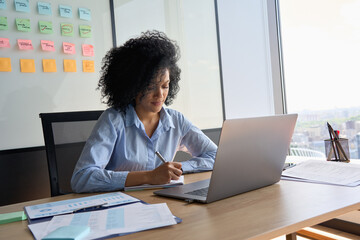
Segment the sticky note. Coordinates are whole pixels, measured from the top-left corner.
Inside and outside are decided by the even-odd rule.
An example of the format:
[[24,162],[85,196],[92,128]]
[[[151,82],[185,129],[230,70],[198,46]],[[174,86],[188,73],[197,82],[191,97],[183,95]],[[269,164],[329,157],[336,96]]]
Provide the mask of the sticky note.
[[6,1],[7,0],[0,0],[0,9],[6,9],[7,8]]
[[0,72],[11,72],[11,59],[9,58],[0,58]]
[[45,2],[39,2],[37,3],[38,9],[38,13],[42,15],[52,15],[51,3]]
[[48,21],[39,21],[39,29],[41,33],[47,34],[51,34],[53,33],[53,29],[52,22]]
[[23,212],[25,211],[17,211],[19,212],[15,212],[0,214],[0,224],[9,223],[13,222],[18,221],[26,220],[27,218],[25,213]]
[[0,30],[7,30],[8,28],[8,26],[7,17],[0,16]]
[[16,18],[16,23],[17,29],[18,31],[29,32],[31,31],[30,19],[28,19]]
[[10,43],[8,38],[0,38],[0,47],[3,48],[10,48]]
[[91,26],[87,25],[79,25],[79,29],[80,37],[85,38],[91,38],[92,34],[91,30]]
[[15,10],[21,12],[30,12],[29,1],[30,0],[15,0],[14,2],[15,6]]
[[43,59],[42,61],[43,67],[43,71],[46,72],[57,72],[56,64],[56,60],[54,59]]
[[82,44],[82,50],[83,56],[94,56],[94,49],[92,45],[88,44]]
[[63,5],[59,5],[59,13],[61,17],[72,18],[72,10],[71,6]]
[[63,43],[63,52],[67,54],[73,54],[77,53],[75,51],[75,44],[64,42]]
[[44,240],[53,240],[66,239],[70,240],[71,239],[73,240],[82,239],[87,235],[90,233],[90,227],[88,226],[74,225],[70,225],[66,226],[63,226],[58,228],[51,232],[43,238],[41,239]]
[[91,13],[90,9],[84,8],[80,8],[78,9],[79,13],[79,17],[80,19],[90,21],[91,19]]
[[73,36],[74,34],[73,28],[73,24],[67,23],[61,23],[60,26],[61,24],[60,28],[61,26],[61,35],[64,36]]
[[18,39],[17,42],[18,42],[18,46],[20,50],[32,50],[33,48],[33,46],[31,40],[23,39]]
[[83,72],[93,72],[95,71],[94,66],[94,61],[90,60],[83,60]]
[[54,42],[52,41],[45,40],[41,40],[41,47],[43,51],[55,51],[55,49]]
[[34,73],[35,71],[35,64],[34,59],[20,59],[20,66],[21,72],[26,73]]
[[76,61],[71,59],[64,59],[64,63],[63,61],[64,67],[64,72],[76,72]]

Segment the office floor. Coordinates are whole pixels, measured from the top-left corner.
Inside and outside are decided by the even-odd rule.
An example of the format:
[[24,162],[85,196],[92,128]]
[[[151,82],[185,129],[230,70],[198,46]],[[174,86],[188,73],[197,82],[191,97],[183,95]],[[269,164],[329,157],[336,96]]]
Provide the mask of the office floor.
[[[360,236],[344,232],[338,230],[316,225],[317,226],[307,227],[309,228],[304,228],[305,230],[320,234],[324,236],[329,237],[329,239],[344,240],[360,240]],[[273,240],[286,240],[286,236],[285,235],[272,239]],[[307,240],[312,238],[307,238],[299,236],[297,236],[297,240]]]

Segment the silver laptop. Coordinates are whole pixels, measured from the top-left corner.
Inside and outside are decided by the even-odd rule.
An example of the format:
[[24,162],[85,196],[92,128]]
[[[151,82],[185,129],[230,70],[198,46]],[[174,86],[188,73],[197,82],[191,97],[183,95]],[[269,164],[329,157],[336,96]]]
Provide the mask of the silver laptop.
[[158,195],[206,203],[212,202],[273,184],[279,181],[280,179],[287,153],[297,119],[297,114],[288,114],[286,115],[280,115],[251,118],[225,120],[223,124],[216,158],[212,174],[210,179],[209,179],[153,192]]

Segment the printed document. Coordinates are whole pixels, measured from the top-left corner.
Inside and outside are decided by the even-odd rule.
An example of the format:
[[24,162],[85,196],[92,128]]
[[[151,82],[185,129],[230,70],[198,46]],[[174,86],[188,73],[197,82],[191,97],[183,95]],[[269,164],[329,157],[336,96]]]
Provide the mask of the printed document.
[[133,204],[96,211],[62,215],[53,217],[51,221],[44,223],[32,224],[28,225],[33,234],[36,239],[40,239],[60,227],[69,225],[88,226],[90,227],[90,233],[83,239],[93,239],[114,236],[156,228],[177,224],[174,218],[166,203],[156,204],[133,203]]
[[282,179],[285,180],[304,181],[309,182],[330,184],[334,185],[351,186],[356,186],[360,185],[360,164],[356,164],[339,162],[334,162],[322,160],[308,160],[295,165],[295,166],[283,171],[282,175]]
[[104,205],[102,206],[107,207],[125,204],[132,203],[140,201],[140,200],[130,196],[121,192],[113,192],[111,193],[101,194],[88,197],[66,200],[36,205],[30,206],[26,206],[25,211],[29,219],[34,219],[48,217],[67,213],[71,213],[76,210],[83,208],[99,205]]

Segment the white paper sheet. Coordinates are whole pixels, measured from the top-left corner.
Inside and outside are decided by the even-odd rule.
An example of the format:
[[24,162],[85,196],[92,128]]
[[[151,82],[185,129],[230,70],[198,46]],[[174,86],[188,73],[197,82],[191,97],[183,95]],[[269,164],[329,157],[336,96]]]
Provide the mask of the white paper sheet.
[[80,213],[63,215],[53,217],[51,221],[48,222],[40,227],[36,226],[37,224],[28,225],[36,240],[37,239],[41,239],[49,233],[62,226],[73,225],[86,225],[90,227],[91,231],[84,239],[93,239],[124,233],[129,233],[177,224],[171,212],[165,203],[157,204],[149,204],[135,203],[133,204],[96,211]]
[[124,190],[126,191],[141,190],[146,189],[161,188],[172,187],[185,184],[184,183],[184,177],[183,175],[177,180],[171,180],[171,182],[167,184],[157,185],[145,184],[137,186],[125,187]]
[[286,180],[303,181],[321,183],[331,184],[335,185],[352,186],[356,186],[360,184],[360,164],[353,164],[349,163],[335,162],[315,160],[309,160],[298,164],[295,166],[286,170],[282,174],[282,179]]

